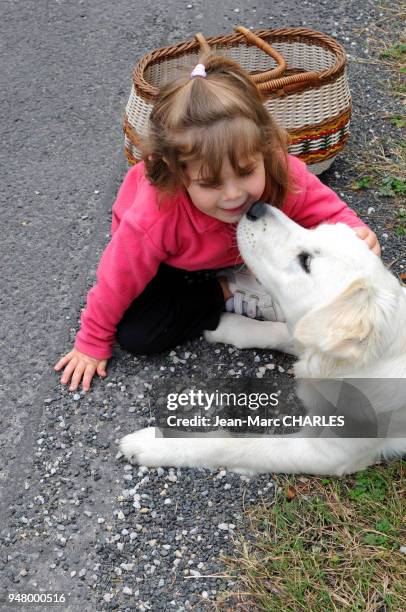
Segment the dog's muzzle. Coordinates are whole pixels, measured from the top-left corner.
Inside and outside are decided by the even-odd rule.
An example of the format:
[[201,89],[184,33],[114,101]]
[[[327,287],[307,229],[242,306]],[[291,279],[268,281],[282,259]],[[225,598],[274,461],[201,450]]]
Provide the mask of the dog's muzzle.
[[252,205],[248,211],[247,210],[246,217],[251,221],[255,221],[262,217],[266,215],[268,209],[269,212],[270,207],[269,205],[262,201],[258,201],[253,204]]

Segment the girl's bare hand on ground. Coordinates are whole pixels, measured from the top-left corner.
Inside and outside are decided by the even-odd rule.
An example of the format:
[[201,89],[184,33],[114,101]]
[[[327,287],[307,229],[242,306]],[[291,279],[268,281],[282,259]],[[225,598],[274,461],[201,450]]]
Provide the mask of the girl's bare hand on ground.
[[60,382],[65,385],[71,381],[69,388],[70,392],[76,390],[82,381],[82,387],[84,391],[88,391],[92,380],[95,373],[104,378],[107,375],[106,368],[108,360],[94,358],[83,353],[74,348],[64,356],[55,364],[54,369],[58,371],[64,368],[63,374]]

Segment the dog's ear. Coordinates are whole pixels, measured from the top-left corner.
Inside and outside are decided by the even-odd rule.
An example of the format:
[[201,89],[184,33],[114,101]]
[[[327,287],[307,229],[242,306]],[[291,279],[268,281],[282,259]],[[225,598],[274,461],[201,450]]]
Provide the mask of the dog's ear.
[[363,349],[363,342],[367,339],[373,328],[374,322],[374,310],[371,299],[375,290],[361,279],[357,279],[350,284],[336,299],[324,307],[312,311],[304,316],[298,323],[294,331],[294,337],[306,347],[312,347],[337,359],[354,360],[361,356]]

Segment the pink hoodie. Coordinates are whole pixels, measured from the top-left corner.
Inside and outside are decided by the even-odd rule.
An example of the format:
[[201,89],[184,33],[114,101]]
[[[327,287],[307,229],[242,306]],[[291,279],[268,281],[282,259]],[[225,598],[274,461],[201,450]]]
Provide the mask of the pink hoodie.
[[[216,269],[236,265],[242,262],[235,240],[235,224],[228,224],[206,215],[194,206],[185,192],[180,192],[159,208],[157,204],[158,190],[150,184],[145,176],[144,164],[140,162],[129,170],[121,186],[113,208],[112,237],[101,258],[97,272],[97,283],[88,293],[86,308],[82,312],[80,329],[76,338],[75,347],[82,352],[99,359],[111,357],[116,327],[126,310],[156,274],[161,262],[184,270]],[[365,225],[349,207],[329,188],[322,184],[318,178],[309,172],[305,164],[293,156],[289,156],[289,167],[298,193],[289,194],[282,208],[283,212],[305,228],[311,228],[324,222],[333,223],[342,222],[354,228]]]

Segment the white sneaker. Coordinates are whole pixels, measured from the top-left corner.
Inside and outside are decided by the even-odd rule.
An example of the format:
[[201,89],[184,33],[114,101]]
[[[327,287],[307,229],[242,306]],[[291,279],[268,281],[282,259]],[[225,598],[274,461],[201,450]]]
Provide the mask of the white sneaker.
[[284,322],[285,318],[278,304],[266,292],[264,288],[250,271],[245,267],[229,268],[222,270],[217,273],[218,277],[226,277],[230,291],[233,295],[226,302],[226,311],[246,316],[257,319]]

